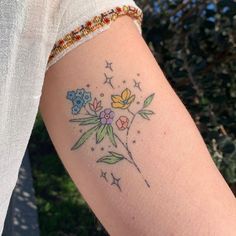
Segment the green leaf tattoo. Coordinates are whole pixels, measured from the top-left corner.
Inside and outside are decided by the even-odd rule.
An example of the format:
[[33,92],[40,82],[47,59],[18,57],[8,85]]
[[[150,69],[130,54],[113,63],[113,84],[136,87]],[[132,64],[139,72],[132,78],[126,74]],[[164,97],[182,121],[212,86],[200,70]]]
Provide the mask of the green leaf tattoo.
[[96,134],[96,143],[100,143],[104,138],[107,133],[107,126],[105,125],[100,125],[100,126]]
[[117,147],[117,145],[115,139],[114,132],[113,131],[113,127],[111,126],[107,126],[107,133],[110,140],[113,145],[113,146]]
[[84,144],[86,140],[90,138],[94,132],[98,129],[98,126],[95,126],[93,127],[84,133],[83,134],[80,138],[74,145],[71,149],[71,150],[75,150],[79,148],[82,144]]
[[[125,87],[119,95],[117,93],[109,95],[111,100],[110,106],[104,109],[103,102],[95,97],[93,99],[91,92],[85,90],[85,88],[80,88],[67,92],[66,98],[72,103],[71,112],[73,116],[69,121],[72,123],[78,123],[79,126],[85,128],[85,130],[79,129],[82,134],[72,147],[71,150],[77,150],[90,138],[94,135],[96,143],[95,145],[100,145],[106,137],[110,144],[107,148],[115,149],[120,147],[124,149],[126,154],[121,154],[116,151],[110,150],[106,154],[99,158],[96,162],[102,164],[114,165],[123,160],[126,161],[132,165],[142,177],[147,187],[150,187],[149,183],[144,177],[133,156],[132,151],[130,148],[129,135],[130,128],[132,127],[135,122],[135,118],[138,116],[146,120],[150,120],[151,116],[155,114],[152,110],[146,108],[152,103],[155,94],[153,93],[144,99],[142,107],[137,109],[132,105],[139,95],[133,93],[129,88]],[[112,186],[117,186],[121,191],[120,184],[120,178],[116,177],[112,173]],[[134,88],[137,91],[142,92],[139,81],[134,80]],[[109,82],[112,76],[105,74],[106,78],[104,86]],[[119,87],[124,86],[124,81],[126,84],[126,79],[117,86]],[[122,115],[116,114],[116,110],[122,110]],[[115,90],[116,84],[111,84],[113,85],[109,88]],[[102,177],[105,178],[107,183],[108,181],[104,171]],[[107,62],[108,68],[110,68],[112,63]],[[101,97],[104,97],[104,93],[102,93]],[[92,146],[91,151],[95,150]],[[104,151],[103,147],[99,150]],[[140,104],[138,100],[137,104]],[[135,141],[132,142],[134,145]]]
[[149,118],[150,120],[149,115],[153,115],[155,113],[153,111],[149,110],[142,110],[138,111],[138,114],[142,116],[141,117],[145,118],[143,119],[148,119],[149,121]]
[[145,108],[150,105],[154,97],[154,93],[152,94],[145,99],[143,106],[143,108]]
[[120,161],[124,159],[124,156],[121,154],[114,152],[110,151],[109,154],[104,156],[97,160],[97,162],[102,162],[108,164],[115,164]]
[[94,124],[98,125],[100,123],[100,119],[98,117],[94,116],[94,117],[81,118],[77,119],[71,119],[70,122],[78,122],[80,126],[81,125],[87,125]]

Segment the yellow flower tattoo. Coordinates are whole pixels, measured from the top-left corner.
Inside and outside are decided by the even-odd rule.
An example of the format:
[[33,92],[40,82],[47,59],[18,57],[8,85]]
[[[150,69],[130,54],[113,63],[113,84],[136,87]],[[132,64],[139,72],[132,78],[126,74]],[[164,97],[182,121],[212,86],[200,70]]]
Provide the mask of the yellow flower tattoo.
[[135,95],[131,95],[131,91],[127,88],[126,89],[122,91],[121,95],[112,95],[111,98],[113,102],[111,104],[112,107],[114,108],[127,109],[131,104],[134,100],[135,99]]

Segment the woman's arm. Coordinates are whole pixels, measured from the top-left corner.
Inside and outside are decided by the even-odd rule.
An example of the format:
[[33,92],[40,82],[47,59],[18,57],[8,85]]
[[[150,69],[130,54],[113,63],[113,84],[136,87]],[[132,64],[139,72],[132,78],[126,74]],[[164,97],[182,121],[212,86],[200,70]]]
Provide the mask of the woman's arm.
[[94,212],[111,235],[156,235],[195,235],[228,235],[236,235],[236,207],[235,198],[214,164],[200,134],[186,109],[164,76],[145,42],[132,21],[128,16],[124,16],[114,22],[110,29],[74,49],[49,69],[46,75],[40,107],[43,118],[56,149],[65,167],[80,191]]

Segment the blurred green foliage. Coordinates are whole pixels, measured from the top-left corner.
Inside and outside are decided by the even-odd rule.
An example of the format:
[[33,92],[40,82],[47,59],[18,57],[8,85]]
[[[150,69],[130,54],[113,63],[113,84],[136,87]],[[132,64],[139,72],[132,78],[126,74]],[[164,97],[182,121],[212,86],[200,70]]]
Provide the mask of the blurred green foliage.
[[232,0],[210,1],[206,0],[202,1],[158,0],[160,1],[146,0],[138,1],[144,13],[143,32],[144,38],[151,49],[159,64],[171,84],[191,114],[200,131],[217,166],[230,186],[234,189],[236,181],[236,69],[236,2]]
[[72,181],[56,153],[51,142],[43,122],[39,115],[36,120],[34,130],[31,137],[29,145],[30,157],[33,173],[34,185],[36,196],[36,202],[38,209],[39,216],[40,234],[42,236],[64,236],[66,235],[75,236],[79,235],[84,236],[106,236],[107,234],[98,220],[88,206]]
[[[199,1],[195,0],[186,1],[174,0],[135,0],[144,13],[143,30],[143,36],[169,81],[191,114],[201,133],[217,166],[232,189],[236,193],[236,72],[236,2],[232,0]],[[74,186],[56,154],[40,117],[37,118],[29,145],[30,149],[36,193],[42,235],[107,235]]]

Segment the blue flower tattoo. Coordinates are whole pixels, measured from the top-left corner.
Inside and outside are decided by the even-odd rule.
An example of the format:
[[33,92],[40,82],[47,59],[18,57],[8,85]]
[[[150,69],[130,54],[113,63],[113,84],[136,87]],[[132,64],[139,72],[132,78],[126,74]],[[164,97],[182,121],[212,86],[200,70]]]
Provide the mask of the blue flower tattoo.
[[67,94],[66,98],[71,101],[72,101],[72,105],[73,105],[71,109],[72,114],[75,115],[79,114],[80,111],[82,107],[84,107],[87,103],[91,101],[91,93],[87,91],[84,90],[86,89],[78,89],[74,91],[68,91]]
[[74,91],[68,91],[67,93],[67,97],[66,98],[72,101],[76,96],[76,95]]
[[83,99],[85,103],[87,103],[91,101],[91,94],[92,93],[88,92],[85,91],[83,95]]
[[83,96],[83,95],[85,91],[83,88],[81,89],[77,89],[76,92],[76,96],[84,97]]

